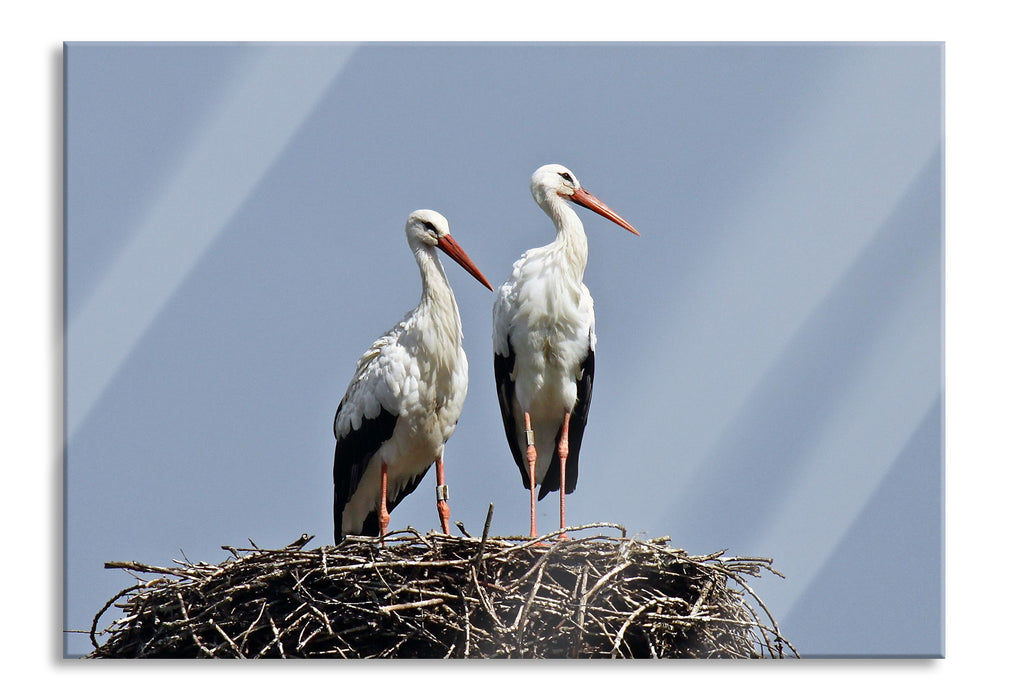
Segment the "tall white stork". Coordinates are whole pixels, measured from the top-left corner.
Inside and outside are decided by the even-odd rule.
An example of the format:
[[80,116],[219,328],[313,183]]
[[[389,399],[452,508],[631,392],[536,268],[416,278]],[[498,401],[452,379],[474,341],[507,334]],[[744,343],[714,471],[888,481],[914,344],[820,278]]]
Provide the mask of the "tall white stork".
[[536,537],[536,486],[540,486],[539,500],[554,490],[560,490],[560,528],[565,528],[565,495],[574,491],[577,482],[579,453],[591,398],[594,371],[595,325],[593,301],[583,279],[589,249],[582,222],[568,202],[573,202],[598,213],[639,236],[634,227],[582,187],[569,169],[556,163],[537,168],[531,179],[532,196],[556,225],[556,239],[548,245],[528,250],[513,266],[511,277],[499,288],[493,311],[493,340],[497,392],[508,443],[525,485],[530,491],[530,535]]
[[454,432],[468,389],[468,362],[462,347],[462,325],[456,301],[435,248],[441,249],[485,286],[494,291],[482,273],[451,236],[446,218],[434,210],[418,210],[409,215],[405,234],[420,270],[422,286],[421,302],[360,357],[353,378],[337,410],[333,425],[336,442],[334,465],[334,531],[337,544],[348,534],[386,535],[390,511],[417,486],[432,464],[437,463],[436,505],[443,530],[448,535],[449,511],[443,459],[444,445]]

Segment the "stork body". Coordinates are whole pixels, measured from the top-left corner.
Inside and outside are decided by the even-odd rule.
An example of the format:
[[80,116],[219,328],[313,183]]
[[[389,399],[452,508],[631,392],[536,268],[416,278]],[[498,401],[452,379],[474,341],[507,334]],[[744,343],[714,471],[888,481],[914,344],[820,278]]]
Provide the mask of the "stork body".
[[443,466],[444,445],[454,432],[468,389],[468,362],[462,346],[462,327],[457,304],[444,269],[434,249],[439,247],[488,288],[492,287],[450,235],[447,220],[436,211],[419,210],[410,215],[406,228],[407,240],[419,266],[422,282],[421,302],[359,358],[354,376],[333,420],[336,445],[334,464],[334,534],[337,543],[347,534],[385,535],[390,513],[401,500],[415,489],[432,464],[437,463],[437,503],[442,529],[447,535],[449,513]]
[[589,253],[583,225],[569,202],[585,206],[637,234],[636,230],[603,203],[583,189],[568,169],[560,165],[545,165],[533,173],[531,187],[534,199],[553,221],[557,231],[555,241],[545,246],[529,250],[514,264],[510,278],[499,288],[493,311],[493,342],[498,398],[508,442],[525,487],[530,489],[530,535],[536,536],[535,510],[538,486],[540,500],[552,491],[560,491],[560,526],[565,528],[565,495],[574,491],[577,482],[579,454],[592,393],[596,337],[593,301],[583,279]]

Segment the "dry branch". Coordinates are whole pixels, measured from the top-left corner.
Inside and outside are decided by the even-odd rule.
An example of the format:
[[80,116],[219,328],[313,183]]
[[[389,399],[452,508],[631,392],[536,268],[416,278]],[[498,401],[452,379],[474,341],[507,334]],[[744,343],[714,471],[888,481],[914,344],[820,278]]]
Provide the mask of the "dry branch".
[[[577,539],[555,540],[556,533],[535,539],[488,537],[456,537],[410,530],[390,534],[382,544],[374,538],[350,537],[339,546],[303,551],[307,536],[280,550],[222,547],[231,554],[222,564],[179,562],[179,568],[156,567],[132,562],[109,562],[105,567],[129,570],[140,582],[116,595],[95,618],[91,632],[95,657],[231,657],[441,658],[690,657],[737,658],[798,656],[746,579],[772,570],[769,559],[725,557],[723,552],[696,558],[666,545],[667,538],[644,540],[629,539],[622,527],[598,523],[567,530],[618,528],[620,536],[592,535]],[[98,617],[114,604],[124,615],[100,633],[108,638],[98,644]],[[141,574],[159,576],[146,581]]]

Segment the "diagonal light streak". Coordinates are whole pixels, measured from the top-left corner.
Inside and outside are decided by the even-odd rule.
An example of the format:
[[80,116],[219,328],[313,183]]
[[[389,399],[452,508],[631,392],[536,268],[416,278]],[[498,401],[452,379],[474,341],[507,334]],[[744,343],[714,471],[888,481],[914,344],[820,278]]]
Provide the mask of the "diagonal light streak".
[[[635,396],[623,404],[636,406],[641,415],[655,418],[645,429],[669,434],[666,444],[676,446],[675,470],[667,469],[661,493],[645,505],[644,517],[660,521],[671,505],[691,501],[690,488],[712,450],[796,330],[827,295],[890,215],[893,205],[928,165],[936,153],[938,120],[920,119],[919,113],[936,92],[931,85],[913,86],[883,122],[872,107],[893,92],[895,77],[862,59],[843,63],[807,114],[795,126],[791,139],[760,180],[721,216],[725,235],[711,242],[709,254],[676,288],[681,296],[669,299],[664,306],[671,311],[642,352],[651,354],[630,366],[624,384]],[[627,458],[614,443],[603,447],[600,463],[617,463]],[[671,392],[655,391],[650,367],[663,367],[662,382]],[[690,406],[668,400],[675,393],[703,398]],[[640,463],[662,464],[663,454],[640,454]],[[844,134],[861,134],[863,143],[855,149]],[[915,69],[910,56],[895,75]],[[869,156],[885,147],[886,159]],[[735,351],[745,342],[745,358]],[[864,171],[867,160],[875,165],[871,172]],[[894,145],[894,132],[902,138]]]
[[[789,492],[753,547],[753,551],[773,551],[777,562],[802,562],[801,570],[789,570],[789,585],[776,597],[775,610],[784,618],[828,562],[913,435],[942,394],[934,382],[939,375],[938,353],[921,352],[937,342],[937,325],[922,323],[911,302],[878,345],[875,361],[866,363],[866,368],[845,393],[834,419],[803,463],[808,465],[791,485]],[[934,284],[933,271],[923,271],[918,283],[929,291]]]
[[154,205],[76,316],[70,320],[67,335],[67,440],[72,439],[122,365],[156,317],[282,153],[352,55],[354,45],[333,44],[292,46],[264,45],[211,117]]

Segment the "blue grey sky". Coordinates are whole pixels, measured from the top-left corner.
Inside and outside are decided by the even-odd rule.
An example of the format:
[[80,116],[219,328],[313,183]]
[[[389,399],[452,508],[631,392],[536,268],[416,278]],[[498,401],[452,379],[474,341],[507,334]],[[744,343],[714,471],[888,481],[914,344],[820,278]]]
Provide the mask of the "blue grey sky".
[[[943,50],[941,44],[71,44],[66,48],[66,331],[65,628],[86,629],[99,606],[131,580],[101,567],[107,559],[220,561],[223,545],[282,546],[306,531],[327,544],[331,528],[332,417],[361,352],[417,302],[421,286],[402,231],[411,210],[430,207],[447,215],[454,236],[496,286],[522,251],[550,241],[553,227],[528,194],[528,176],[541,164],[560,161],[642,233],[640,240],[585,210],[590,252],[586,281],[595,297],[598,335],[596,382],[577,491],[568,499],[569,523],[618,522],[643,536],[667,535],[688,552],[770,556],[787,579],[762,578],[755,587],[804,656],[935,655],[943,653]],[[469,399],[445,456],[453,517],[476,531],[493,501],[495,535],[527,532],[527,499],[506,445],[494,392],[490,338],[491,294],[451,264],[448,271],[460,305],[471,369]],[[392,526],[437,527],[432,476],[392,513]],[[91,648],[85,635],[68,634],[64,651],[73,656]],[[557,498],[547,497],[539,510],[542,526],[557,522]]]

